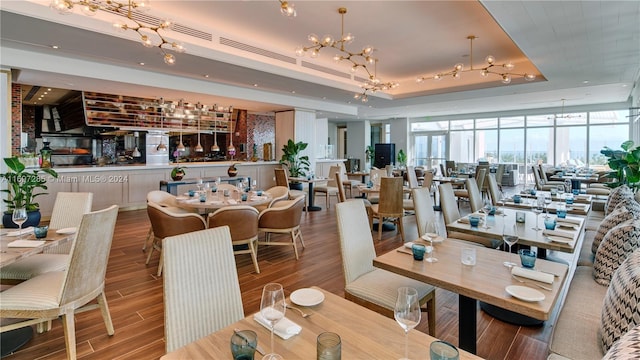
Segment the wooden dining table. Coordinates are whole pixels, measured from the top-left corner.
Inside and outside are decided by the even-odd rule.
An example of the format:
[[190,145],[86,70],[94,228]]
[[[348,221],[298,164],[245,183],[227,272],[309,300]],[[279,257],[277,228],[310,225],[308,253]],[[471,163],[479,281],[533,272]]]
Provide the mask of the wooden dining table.
[[[466,233],[491,239],[501,239],[503,229],[505,224],[509,225],[516,223],[516,212],[520,211],[525,214],[525,223],[517,223],[518,235],[519,236],[518,243],[522,245],[534,246],[538,248],[538,255],[541,259],[546,257],[546,250],[553,250],[568,253],[574,253],[582,238],[584,236],[585,218],[578,216],[569,216],[570,219],[579,223],[573,228],[562,229],[558,225],[556,229],[574,234],[572,241],[560,242],[552,240],[546,236],[544,230],[534,230],[536,222],[536,214],[530,211],[519,210],[507,208],[499,208],[507,216],[502,216],[498,214],[491,216],[487,216],[487,227],[481,226],[473,227],[464,220],[458,220],[446,225],[447,231]],[[539,227],[544,229],[543,219],[545,215],[541,213],[537,218]]]
[[[45,249],[59,245],[61,245],[75,238],[75,232],[71,233],[67,232],[64,234],[58,234],[56,229],[48,229],[47,236],[43,239],[36,239],[33,233],[23,234],[22,238],[19,236],[8,236],[7,234],[18,229],[4,229],[0,234],[0,267],[8,265],[27,257],[43,252]],[[44,240],[45,242],[40,245],[32,247],[9,247],[9,244],[20,239],[27,241],[36,240]]]
[[[313,315],[303,318],[297,311],[287,310],[286,317],[302,327],[301,333],[285,340],[275,335],[275,352],[287,359],[316,359],[316,339],[319,334],[325,332],[335,332],[341,337],[341,359],[397,359],[404,356],[405,335],[403,330],[395,321],[320,288],[313,287],[323,292],[325,299],[321,304],[311,307],[300,307]],[[256,331],[258,338],[258,343],[266,352],[270,352],[269,343],[270,331],[256,322],[252,313],[243,319],[224,328],[163,356],[160,360],[195,359],[231,359],[230,341],[235,329]],[[409,350],[409,359],[429,359],[429,345],[437,339],[417,330],[412,330],[408,332]],[[480,359],[480,358],[460,349],[460,360]],[[262,356],[256,353],[256,360]]]
[[[445,239],[442,243],[434,244],[434,255],[438,262],[417,261],[401,247],[375,258],[372,265],[458,294],[459,298],[459,347],[471,353],[476,353],[477,329],[477,302],[479,301],[539,320],[548,320],[560,294],[568,274],[568,265],[539,259],[536,262],[536,270],[554,275],[553,284],[539,283],[533,280],[525,280],[524,284],[517,281],[511,276],[510,269],[504,266],[503,262],[509,259],[509,253],[472,245],[455,239]],[[506,287],[513,285],[526,286],[544,293],[544,299],[539,301],[526,301],[515,298],[507,292]],[[476,250],[476,265],[472,266],[461,264],[462,249],[472,247]],[[536,284],[548,286],[551,290],[539,289]]]

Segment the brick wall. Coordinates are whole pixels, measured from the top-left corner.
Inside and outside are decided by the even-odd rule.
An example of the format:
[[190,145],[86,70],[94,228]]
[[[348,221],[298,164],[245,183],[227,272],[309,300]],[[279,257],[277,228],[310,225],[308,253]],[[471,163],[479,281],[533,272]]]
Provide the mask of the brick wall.
[[11,152],[12,156],[17,156],[21,154],[20,147],[20,136],[22,129],[22,88],[20,84],[12,83],[11,94]]
[[[263,144],[268,143],[275,145],[275,115],[253,114],[247,114],[247,144],[248,156],[250,159],[253,155],[253,144],[257,144],[257,159],[263,159]],[[272,149],[272,157],[277,153],[276,149]]]

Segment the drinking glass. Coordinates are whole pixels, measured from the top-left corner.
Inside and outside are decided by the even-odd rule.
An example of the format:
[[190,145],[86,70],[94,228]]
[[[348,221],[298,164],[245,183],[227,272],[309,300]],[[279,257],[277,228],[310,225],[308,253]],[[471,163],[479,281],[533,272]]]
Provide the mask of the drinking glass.
[[564,185],[557,185],[557,189],[558,197],[561,198],[562,198],[565,191],[565,189]]
[[19,226],[19,236],[21,240],[23,235],[22,232],[22,227],[23,223],[27,221],[27,213],[26,208],[22,207],[18,208],[15,208],[12,215],[12,221]]
[[280,360],[284,358],[282,356],[274,352],[274,330],[275,324],[283,318],[284,318],[286,307],[284,294],[282,285],[278,283],[267,283],[263,289],[261,303],[261,309],[260,311],[263,318],[267,321],[270,326],[271,334],[270,336],[271,352],[263,357],[263,360]]
[[544,205],[544,199],[543,197],[539,197],[533,201],[532,202],[532,210],[536,215],[536,220],[535,227],[533,227],[534,230],[539,231],[543,229],[538,226],[538,220],[539,214],[543,213]]
[[501,191],[499,192],[500,198],[498,202],[499,206],[501,203],[501,208],[500,216],[506,217],[505,207],[506,203],[509,199],[509,197],[508,196],[504,194],[505,193]]
[[511,248],[518,240],[518,236],[517,227],[515,223],[513,224],[505,224],[503,228],[503,240],[508,246],[509,256],[509,260],[503,263],[505,266],[510,268],[518,265],[511,261],[512,254],[511,252]]
[[545,195],[544,198],[544,203],[545,211],[546,213],[545,218],[549,218],[548,208],[552,201],[550,194],[549,196]]
[[437,222],[435,220],[431,220],[426,223],[425,230],[425,235],[429,240],[431,248],[431,250],[429,253],[429,257],[424,261],[431,262],[437,262],[438,260],[439,259],[433,257],[434,250],[433,243],[433,239],[439,235]]
[[255,192],[257,189],[257,182],[254,178],[254,180],[252,180],[251,190]]
[[405,333],[405,352],[404,357],[400,360],[409,360],[408,355],[408,332],[417,326],[421,318],[421,310],[419,304],[418,294],[416,289],[409,287],[400,287],[398,290],[398,295],[394,310],[394,317]]
[[196,182],[196,184],[198,191],[201,191],[203,186],[203,180],[200,178],[198,178]]

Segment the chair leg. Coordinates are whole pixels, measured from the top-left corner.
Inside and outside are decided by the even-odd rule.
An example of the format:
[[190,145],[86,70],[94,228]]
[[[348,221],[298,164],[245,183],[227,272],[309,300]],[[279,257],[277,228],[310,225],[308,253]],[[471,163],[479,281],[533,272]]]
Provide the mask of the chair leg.
[[108,335],[114,335],[115,331],[110,314],[107,301],[106,296],[103,291],[97,298],[98,304],[100,308],[101,313],[104,320]]
[[143,249],[142,247],[143,252],[145,252],[149,244],[152,240],[154,236],[153,229],[154,228],[150,227],[143,245]]
[[403,217],[401,216],[397,218],[397,224],[399,231],[401,235],[402,242],[404,243],[405,241],[404,231],[403,224]]
[[384,217],[381,216],[377,219],[379,219],[378,228],[378,240],[381,241],[382,227],[383,227]]
[[299,238],[302,245],[303,250],[305,247],[305,246],[301,230],[300,229],[299,227],[297,230],[297,235]]
[[150,261],[150,259],[154,251],[155,249],[156,251],[156,239],[154,238],[150,247],[150,250],[147,256],[147,258],[145,264],[148,265]]
[[160,254],[159,264],[158,266],[157,275],[159,278],[162,274],[163,266],[163,253],[162,249],[159,250]]
[[298,252],[297,250],[297,246],[295,240],[296,236],[295,235],[295,231],[293,230],[292,229],[290,233],[291,237],[293,246],[295,254],[296,260],[300,259],[299,258]]
[[248,244],[251,252],[252,261],[253,261],[256,273],[260,274],[257,257],[257,250],[258,244],[257,240],[253,241],[252,241]]
[[67,360],[74,360],[77,358],[76,349],[75,329],[74,316],[73,309],[71,312],[62,315],[61,319],[63,324],[63,328],[67,353]]

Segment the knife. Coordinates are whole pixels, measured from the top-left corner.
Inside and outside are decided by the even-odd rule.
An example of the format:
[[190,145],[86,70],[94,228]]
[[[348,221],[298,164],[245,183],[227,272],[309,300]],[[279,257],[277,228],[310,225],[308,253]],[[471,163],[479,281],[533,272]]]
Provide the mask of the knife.
[[[234,329],[234,333],[239,336],[241,337],[246,341],[249,346],[254,347],[250,345],[250,340],[245,337],[244,334],[241,333],[239,329]],[[258,343],[255,347],[255,351],[256,349],[261,355],[265,355],[266,354],[259,344]]]

